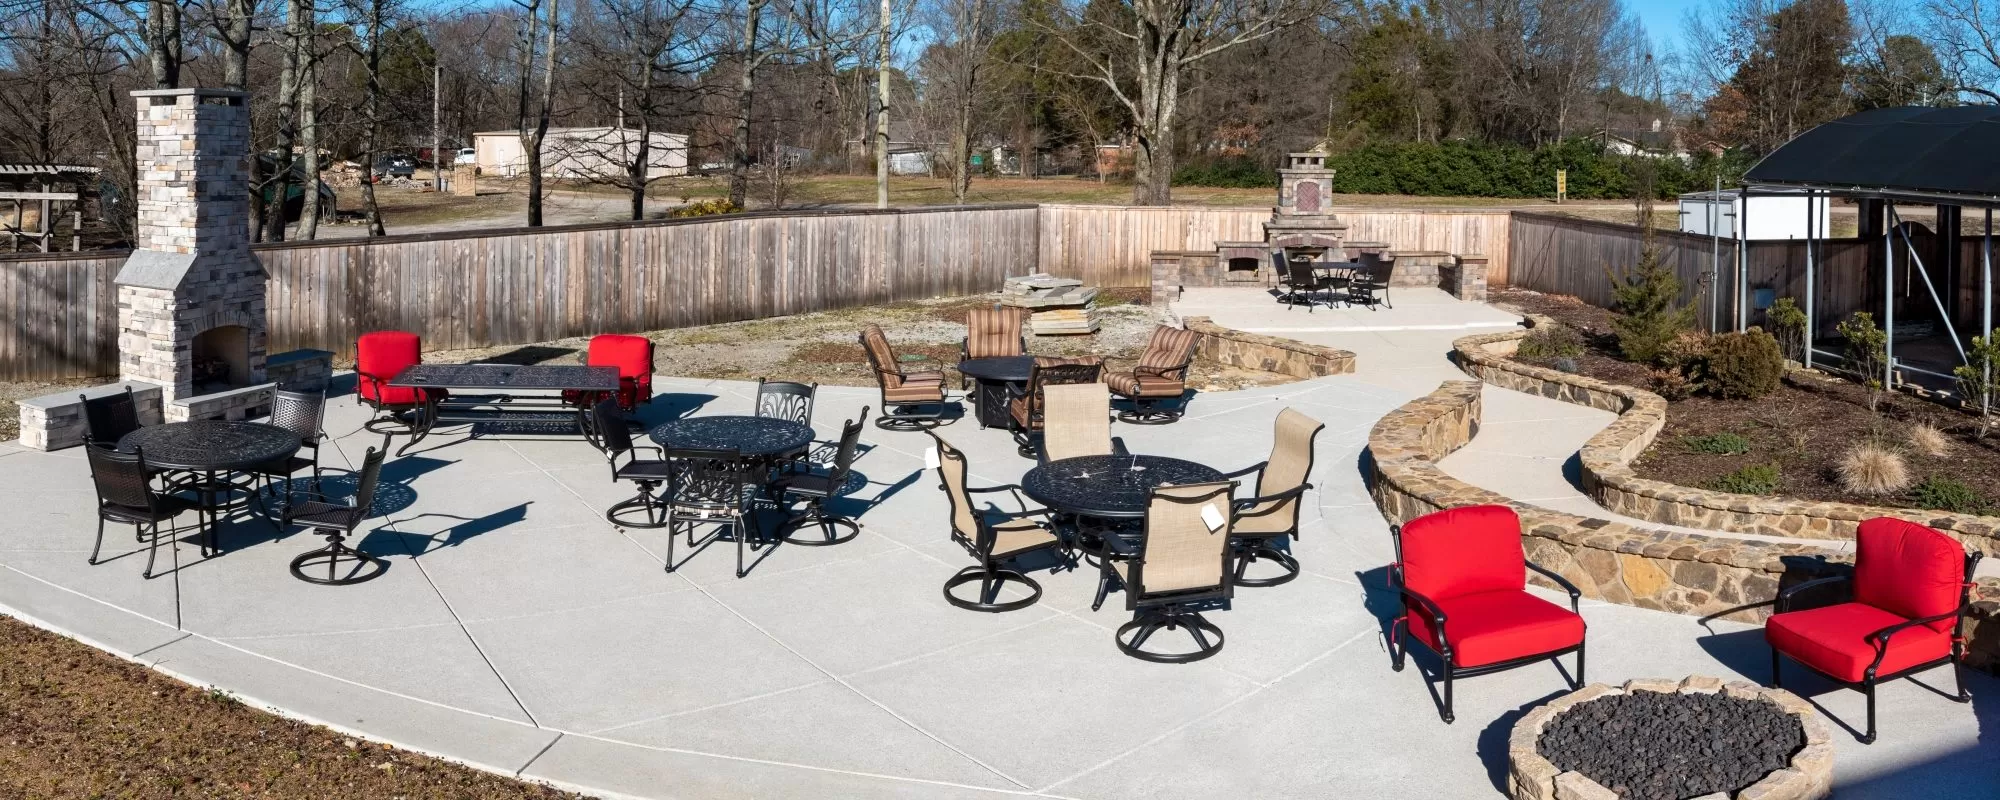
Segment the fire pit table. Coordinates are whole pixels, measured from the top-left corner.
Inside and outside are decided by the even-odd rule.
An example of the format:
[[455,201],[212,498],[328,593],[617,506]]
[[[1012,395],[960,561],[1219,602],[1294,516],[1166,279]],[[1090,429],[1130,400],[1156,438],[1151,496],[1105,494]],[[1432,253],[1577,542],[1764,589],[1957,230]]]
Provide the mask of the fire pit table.
[[1509,795],[1516,800],[1688,800],[1816,800],[1830,793],[1833,755],[1830,727],[1807,702],[1785,690],[1692,675],[1684,680],[1646,679],[1629,681],[1621,687],[1596,683],[1552,700],[1527,714],[1514,726],[1509,745]]

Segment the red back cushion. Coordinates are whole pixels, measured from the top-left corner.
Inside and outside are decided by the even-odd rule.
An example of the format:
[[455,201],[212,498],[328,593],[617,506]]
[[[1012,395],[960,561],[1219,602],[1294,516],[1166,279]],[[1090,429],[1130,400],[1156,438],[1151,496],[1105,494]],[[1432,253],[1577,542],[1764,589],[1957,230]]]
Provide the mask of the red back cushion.
[[593,336],[589,344],[586,363],[591,366],[607,366],[618,368],[621,385],[621,405],[629,410],[639,402],[650,400],[653,371],[653,342],[645,337],[613,334]]
[[1405,583],[1409,588],[1436,601],[1463,595],[1491,591],[1524,590],[1526,574],[1519,519],[1512,509],[1498,504],[1447,509],[1414,519],[1402,526],[1401,551]]
[[[1951,612],[1959,607],[1964,573],[1965,552],[1959,542],[1931,528],[1900,519],[1876,518],[1864,521],[1858,529],[1855,579],[1855,601],[1910,619],[1923,618]],[[1954,623],[1947,621],[1931,624],[1934,630],[1947,631]]]
[[396,377],[403,369],[421,362],[421,340],[417,334],[401,331],[374,331],[362,335],[357,344],[356,370],[362,375],[358,384],[358,392],[362,398],[378,402],[397,403],[414,402],[415,390],[392,388],[380,385]]

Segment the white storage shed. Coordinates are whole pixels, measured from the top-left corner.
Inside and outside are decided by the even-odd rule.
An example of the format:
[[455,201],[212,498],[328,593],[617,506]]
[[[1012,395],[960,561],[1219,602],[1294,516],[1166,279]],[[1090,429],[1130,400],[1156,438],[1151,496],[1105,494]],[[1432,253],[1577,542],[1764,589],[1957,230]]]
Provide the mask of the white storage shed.
[[[1748,240],[1770,240],[1805,239],[1809,234],[1819,238],[1829,238],[1829,199],[1823,194],[1810,199],[1802,192],[1789,193],[1760,189],[1750,197],[1748,213]],[[1711,191],[1679,195],[1679,231],[1701,235],[1710,235],[1712,225],[1715,233],[1728,238],[1741,238],[1739,220],[1744,219],[1744,204],[1740,190],[1726,189],[1719,192]]]

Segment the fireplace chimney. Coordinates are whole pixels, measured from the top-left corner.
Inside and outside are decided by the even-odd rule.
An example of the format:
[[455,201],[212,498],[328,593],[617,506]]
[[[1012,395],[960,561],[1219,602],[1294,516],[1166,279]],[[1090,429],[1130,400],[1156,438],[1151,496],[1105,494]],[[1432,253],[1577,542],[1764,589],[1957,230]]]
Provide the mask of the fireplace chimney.
[[[266,379],[266,275],[249,250],[249,204],[246,160],[249,155],[247,95],[240,92],[202,88],[132,91],[137,104],[136,248],[118,275],[120,378],[161,385],[166,419],[235,418],[269,400],[268,386],[256,387]],[[197,361],[232,364],[227,391],[197,396]],[[199,391],[210,392],[218,387],[203,384]]]

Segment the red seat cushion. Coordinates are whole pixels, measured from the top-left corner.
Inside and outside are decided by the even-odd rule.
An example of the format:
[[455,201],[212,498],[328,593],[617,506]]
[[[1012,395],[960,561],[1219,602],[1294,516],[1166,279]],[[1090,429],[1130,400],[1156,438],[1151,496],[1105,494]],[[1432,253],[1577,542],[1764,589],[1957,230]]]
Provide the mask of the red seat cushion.
[[[1764,627],[1767,640],[1773,648],[1831,677],[1851,683],[1859,683],[1876,654],[1873,646],[1864,639],[1865,635],[1908,619],[1864,603],[1852,602],[1815,609],[1773,615]],[[1891,637],[1877,675],[1888,675],[1913,666],[1950,656],[1951,634],[1916,625]],[[1456,625],[1456,617],[1448,617],[1448,625]]]
[[424,393],[443,396],[445,390],[387,386],[386,383],[407,367],[421,363],[421,340],[416,334],[402,331],[376,331],[363,334],[357,342],[356,370],[358,374],[357,391],[362,399],[376,405],[415,405],[421,402]]
[[[1435,601],[1446,616],[1445,633],[1453,654],[1453,663],[1459,667],[1474,667],[1561,650],[1581,643],[1585,635],[1585,621],[1573,612],[1521,590],[1504,590],[1456,596]],[[1428,646],[1435,641],[1429,616],[1419,609],[1407,614],[1411,635]]]
[[[1865,521],[1858,528],[1853,600],[1910,620],[1949,613],[1957,609],[1963,596],[1965,553],[1960,543],[1931,528],[1900,519],[1876,518]],[[1928,625],[1936,631],[1948,632],[1955,622],[1947,620]]]
[[1524,589],[1526,578],[1525,558],[1522,550],[1520,521],[1512,509],[1497,504],[1449,509],[1421,516],[1403,525],[1401,536],[1401,555],[1405,586],[1437,602],[1460,595]]
[[[620,406],[627,411],[633,411],[639,403],[649,402],[652,397],[654,343],[646,337],[615,334],[593,336],[588,346],[586,364],[590,366],[608,366],[618,369],[620,387],[618,394]],[[566,401],[576,403],[586,402],[585,392],[565,391],[563,395]]]

